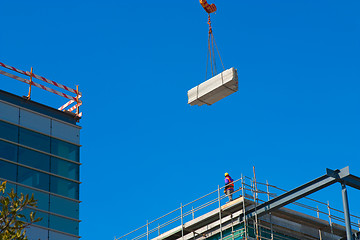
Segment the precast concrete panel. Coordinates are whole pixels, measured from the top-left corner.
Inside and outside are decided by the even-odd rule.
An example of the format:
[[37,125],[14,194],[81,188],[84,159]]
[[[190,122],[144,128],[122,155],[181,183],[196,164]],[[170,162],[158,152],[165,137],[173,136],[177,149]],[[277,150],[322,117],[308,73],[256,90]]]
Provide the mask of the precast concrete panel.
[[58,121],[54,120],[52,120],[52,128],[51,135],[58,138],[77,144],[80,144],[80,129],[77,127],[70,126],[69,124],[62,123]]
[[19,124],[19,108],[13,106],[2,102],[0,100],[0,119],[16,124]]
[[70,236],[63,234],[51,231],[49,231],[49,239],[52,240],[77,240],[80,238]]
[[236,69],[230,68],[204,82],[188,91],[188,103],[192,106],[197,105],[201,106],[205,104],[210,105],[230,95],[238,90],[238,77]]
[[31,129],[42,133],[50,135],[50,125],[51,121],[50,118],[46,118],[46,117],[39,115],[23,109],[20,109],[20,125]]
[[27,230],[26,228],[26,236],[27,236],[29,240],[48,240],[48,230],[40,228],[34,226],[30,226]]

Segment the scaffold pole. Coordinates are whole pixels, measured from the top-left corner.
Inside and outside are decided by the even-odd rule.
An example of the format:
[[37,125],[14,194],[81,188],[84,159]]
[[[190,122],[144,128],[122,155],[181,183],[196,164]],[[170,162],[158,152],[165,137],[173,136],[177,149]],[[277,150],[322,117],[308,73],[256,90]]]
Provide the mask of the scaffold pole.
[[222,222],[221,205],[220,192],[220,188],[218,184],[218,195],[219,211],[219,215],[220,231],[220,239],[224,238],[223,237],[222,230]]
[[246,214],[245,197],[246,192],[244,188],[244,177],[242,173],[241,176],[241,185],[243,201],[243,218],[244,226],[245,236],[245,240],[247,240],[247,227]]
[[180,207],[181,211],[181,228],[182,236],[182,240],[184,240],[184,232],[183,217],[183,207],[182,202]]
[[331,215],[331,211],[329,201],[327,201],[328,215],[330,228],[331,230],[332,235],[333,233],[333,229]]
[[[318,229],[319,235],[319,239],[322,240],[322,233],[320,229]],[[319,208],[317,205],[317,218],[321,219],[320,218],[319,212]]]
[[147,225],[146,223],[147,231],[147,240],[149,240],[149,224],[147,219]]
[[[272,218],[272,214],[271,212],[269,213],[270,223],[271,239],[272,240],[274,239],[273,231]],[[270,196],[269,185],[268,180],[266,180],[267,191],[268,201],[270,200]]]

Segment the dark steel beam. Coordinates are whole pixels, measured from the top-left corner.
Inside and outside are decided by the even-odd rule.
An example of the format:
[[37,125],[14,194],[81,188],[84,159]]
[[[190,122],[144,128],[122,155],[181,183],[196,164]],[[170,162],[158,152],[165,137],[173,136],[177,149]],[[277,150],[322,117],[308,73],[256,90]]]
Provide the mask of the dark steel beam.
[[[259,217],[287,205],[311,194],[329,186],[337,182],[341,183],[343,191],[343,200],[346,196],[346,202],[344,199],[342,203],[346,204],[347,208],[344,206],[345,220],[349,214],[348,205],[346,190],[346,185],[353,187],[360,190],[360,178],[356,176],[350,174],[348,166],[340,170],[336,170],[326,169],[326,174],[316,179],[298,187],[292,190],[270,200],[251,209],[247,210],[246,215],[246,219],[251,218],[256,215]],[[351,234],[351,227],[350,229],[347,223],[347,233],[348,239]],[[245,217],[242,214],[240,217],[241,218]]]
[[360,190],[360,178],[356,176],[352,175],[350,175],[348,176],[343,178],[342,181],[348,186],[350,186],[356,189]]
[[[256,213],[259,216],[266,214],[272,211],[282,207],[295,201],[311,194],[333,184],[337,182],[337,179],[326,174],[318,178],[298,187],[279,196],[274,198],[247,211],[246,217],[249,218],[254,217]],[[336,170],[343,175],[342,170]]]
[[333,170],[327,169],[327,174],[320,177],[296,188],[281,195],[270,200],[251,209],[247,211],[246,217],[249,218],[254,217],[256,213],[259,216],[263,215],[296,201],[311,194],[329,186],[335,183],[344,181],[348,185],[360,189],[360,178],[350,175],[348,166],[340,170]]

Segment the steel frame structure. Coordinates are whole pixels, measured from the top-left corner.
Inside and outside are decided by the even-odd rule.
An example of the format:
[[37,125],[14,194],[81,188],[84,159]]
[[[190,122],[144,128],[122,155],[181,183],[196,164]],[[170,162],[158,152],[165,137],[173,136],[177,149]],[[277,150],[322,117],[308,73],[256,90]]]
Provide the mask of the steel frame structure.
[[[291,215],[283,206],[289,205],[293,204],[316,212],[318,221],[310,218],[303,219],[303,221],[309,221],[309,225],[317,224],[319,236],[321,240],[323,234],[334,234],[338,236],[346,236],[341,240],[353,240],[357,238],[352,235],[351,225],[359,227],[360,232],[360,217],[351,215],[349,211],[347,192],[346,186],[350,186],[360,190],[360,178],[350,174],[348,166],[340,170],[334,170],[326,169],[326,174],[318,178],[296,188],[290,191],[286,191],[270,184],[266,181],[266,184],[257,181],[254,168],[254,179],[241,175],[241,179],[233,181],[241,183],[241,187],[235,191],[240,193],[240,197],[224,205],[220,203],[227,195],[220,196],[220,191],[223,187],[218,186],[216,190],[199,198],[185,205],[181,204],[180,208],[174,210],[152,221],[147,221],[145,225],[117,239],[125,239],[139,240],[142,238],[160,240],[174,240],[178,239],[187,240],[191,239],[198,240],[206,239],[207,231],[210,231],[214,234],[219,233],[220,239],[227,239],[222,232],[230,226],[233,228],[233,224],[244,224],[244,240],[254,239],[249,237],[247,228],[252,228],[257,239],[275,239],[275,231],[273,230],[272,215],[277,216],[280,214]],[[329,202],[325,203],[306,197],[311,194],[329,186],[337,182],[341,184],[344,212],[330,207]],[[197,211],[213,204],[218,205],[215,209],[195,219],[193,214]],[[327,213],[320,210],[318,205],[316,208],[297,202],[301,199],[312,201],[322,205],[327,209]],[[195,208],[190,205],[212,194],[217,194],[216,198],[202,205]],[[181,224],[160,235],[160,230],[176,222]],[[164,221],[166,217],[177,212],[180,211],[180,215],[164,223],[159,223],[160,220]],[[271,238],[264,238],[261,233],[265,227],[271,234]],[[269,187],[286,192],[280,195],[270,192]],[[320,220],[319,214],[325,214],[329,219],[328,224],[324,223],[324,220]],[[330,210],[343,214],[344,218],[340,218],[332,214]],[[265,224],[260,223],[260,218],[266,217],[267,213],[269,217]],[[145,232],[133,238],[129,236],[137,233],[145,228]],[[266,200],[259,199],[258,194],[264,194],[267,196]],[[334,224],[333,220],[345,223],[346,226]],[[258,189],[258,185],[266,187],[266,191]],[[357,223],[351,222],[350,217],[357,218]],[[150,229],[149,226],[155,223],[157,223],[157,227]],[[192,220],[187,222],[184,220],[192,215]],[[251,186],[244,181],[247,179],[251,180]],[[186,211],[184,207],[191,207],[191,211]],[[323,227],[329,228],[326,232],[322,232]],[[198,231],[206,226],[205,232]],[[250,196],[245,192],[249,190],[251,191]],[[157,233],[157,237],[150,237]]]
[[268,214],[277,209],[284,206],[296,201],[333,184],[339,182],[342,188],[342,195],[344,212],[344,216],[346,228],[347,238],[349,240],[353,240],[354,238],[352,234],[350,220],[350,215],[347,192],[346,186],[350,186],[359,190],[360,190],[360,178],[356,176],[350,174],[348,166],[340,170],[334,170],[326,169],[326,174],[294,189],[283,194],[253,208],[247,211],[247,213],[240,216],[240,219],[245,217],[245,220],[250,218],[257,217]]

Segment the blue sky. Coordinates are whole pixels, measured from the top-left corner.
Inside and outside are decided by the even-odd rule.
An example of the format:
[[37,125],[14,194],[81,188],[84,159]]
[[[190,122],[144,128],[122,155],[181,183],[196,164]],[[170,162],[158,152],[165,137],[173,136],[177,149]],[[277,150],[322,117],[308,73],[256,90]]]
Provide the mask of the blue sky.
[[[239,178],[242,173],[252,177],[252,166],[256,166],[258,181],[266,181],[286,189],[290,189],[324,174],[326,168],[334,169],[349,166],[352,173],[360,175],[359,79],[360,73],[360,31],[359,2],[354,0],[342,2],[332,0],[306,1],[213,1],[218,7],[217,14],[212,17],[214,34],[226,68],[237,67],[239,78],[239,91],[212,106],[190,107],[187,103],[187,90],[201,83],[205,77],[207,42],[207,16],[197,0],[187,1],[37,1],[20,1],[3,1],[0,8],[0,19],[3,24],[0,34],[0,61],[24,70],[34,67],[35,73],[71,87],[78,83],[83,94],[81,149],[81,218],[80,233],[83,239],[112,239],[128,232],[159,216],[217,188],[218,184],[223,185],[223,172],[229,172],[233,178]],[[33,89],[33,100],[55,107],[61,106],[66,100],[39,89]],[[27,95],[27,85],[1,76],[1,89],[20,95]],[[340,185],[316,194],[322,200],[334,200],[340,209]],[[360,195],[358,191],[349,190],[350,207],[354,214],[360,215],[356,202]]]

